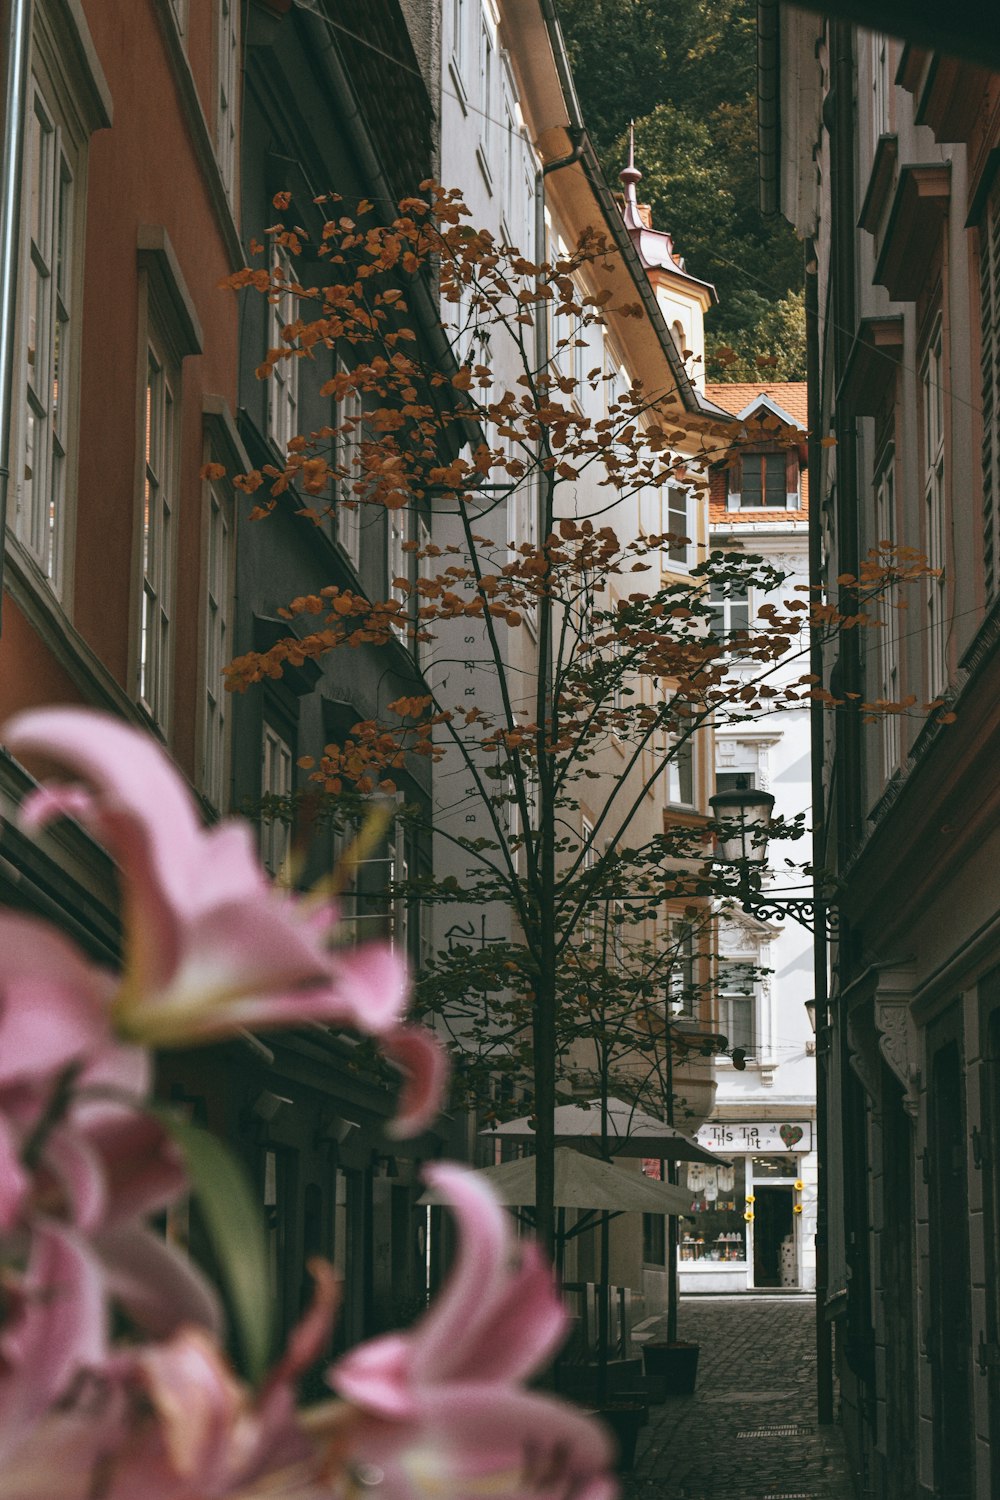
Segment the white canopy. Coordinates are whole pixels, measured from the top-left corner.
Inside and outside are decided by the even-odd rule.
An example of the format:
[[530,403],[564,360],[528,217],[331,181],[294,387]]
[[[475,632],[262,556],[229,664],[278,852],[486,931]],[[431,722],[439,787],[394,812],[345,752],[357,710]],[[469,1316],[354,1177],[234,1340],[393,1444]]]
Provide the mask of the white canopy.
[[[672,1184],[660,1182],[566,1147],[555,1150],[555,1206],[560,1208],[679,1215],[691,1213],[691,1193]],[[535,1158],[530,1157],[479,1170],[477,1174],[492,1185],[502,1203],[508,1206],[529,1206],[535,1204]],[[436,1191],[427,1191],[421,1202],[446,1203],[448,1197]]]
[[[609,1154],[657,1158],[673,1161],[696,1161],[715,1165],[728,1164],[724,1159],[706,1150],[692,1137],[620,1099],[612,1098],[607,1101],[607,1137]],[[593,1100],[585,1103],[562,1105],[554,1111],[556,1140],[591,1152],[600,1147],[602,1128],[601,1100]],[[534,1139],[535,1131],[527,1116],[480,1132],[483,1137]]]

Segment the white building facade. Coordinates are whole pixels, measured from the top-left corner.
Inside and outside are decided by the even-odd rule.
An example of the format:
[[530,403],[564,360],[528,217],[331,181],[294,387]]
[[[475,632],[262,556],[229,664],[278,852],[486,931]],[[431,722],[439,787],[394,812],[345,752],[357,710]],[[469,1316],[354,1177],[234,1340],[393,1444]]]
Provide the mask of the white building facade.
[[[817,1166],[815,1126],[815,1041],[805,1003],[813,994],[812,934],[793,920],[761,920],[734,907],[718,916],[717,1028],[729,1041],[729,1053],[716,1058],[716,1099],[711,1119],[697,1132],[700,1143],[733,1163],[727,1168],[688,1166],[686,1176],[693,1212],[680,1226],[680,1284],[684,1293],[814,1288]],[[760,557],[786,577],[776,594],[752,589],[718,603],[727,631],[750,627],[762,606],[796,597],[795,587],[808,584],[808,497],[803,448],[786,440],[790,429],[805,427],[805,385],[709,385],[705,395],[744,422],[775,419],[778,436],[771,450],[754,441],[742,450],[738,464],[713,473],[710,510],[711,547]],[[775,796],[774,815],[788,820],[810,811],[810,713],[804,704],[777,710],[750,722],[717,726],[714,737],[715,789],[759,788]],[[771,845],[772,870],[764,878],[763,899],[803,884],[783,860],[803,861],[803,843]],[[795,646],[774,680],[788,682],[809,669]],[[747,672],[755,677],[760,667],[748,661]],[[739,656],[734,652],[732,667],[739,674]]]

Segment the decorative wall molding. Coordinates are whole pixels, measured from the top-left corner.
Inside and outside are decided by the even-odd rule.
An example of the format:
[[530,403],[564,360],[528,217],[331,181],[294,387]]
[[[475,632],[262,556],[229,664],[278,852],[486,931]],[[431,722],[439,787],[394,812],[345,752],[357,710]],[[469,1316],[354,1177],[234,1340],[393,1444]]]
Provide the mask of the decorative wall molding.
[[879,967],[878,980],[874,998],[874,1023],[879,1036],[879,1048],[887,1064],[903,1086],[904,1093],[903,1104],[911,1118],[917,1119],[922,1080],[920,1066],[920,1045],[918,1031],[910,1009],[914,987],[914,971],[911,965]]

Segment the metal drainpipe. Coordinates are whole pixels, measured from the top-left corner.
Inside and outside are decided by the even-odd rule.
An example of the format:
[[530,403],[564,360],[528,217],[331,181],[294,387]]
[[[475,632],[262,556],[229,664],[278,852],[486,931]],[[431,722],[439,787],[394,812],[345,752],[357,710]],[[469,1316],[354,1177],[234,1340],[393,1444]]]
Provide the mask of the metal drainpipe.
[[16,339],[15,327],[24,130],[29,74],[32,0],[10,0],[9,26],[2,156],[2,199],[0,203],[0,630],[2,626],[3,589],[13,416]]
[[[828,1079],[829,1057],[828,968],[825,894],[821,874],[814,875],[815,928],[814,945],[814,979],[816,1058],[817,1202],[816,1247],[816,1308],[817,1404],[819,1424],[828,1425],[834,1422],[834,1400],[832,1327],[827,1317],[829,1215],[828,1208]],[[808,455],[812,489],[809,522],[809,577],[814,589],[822,582],[823,569],[820,370],[819,296],[814,243],[807,240],[805,287],[806,344],[809,415]],[[828,849],[826,810],[827,790],[824,783],[825,708],[819,702],[812,703],[810,714],[812,800],[812,850],[814,870],[821,872],[827,863]],[[819,629],[812,630],[810,645],[810,673],[822,678],[824,652]]]

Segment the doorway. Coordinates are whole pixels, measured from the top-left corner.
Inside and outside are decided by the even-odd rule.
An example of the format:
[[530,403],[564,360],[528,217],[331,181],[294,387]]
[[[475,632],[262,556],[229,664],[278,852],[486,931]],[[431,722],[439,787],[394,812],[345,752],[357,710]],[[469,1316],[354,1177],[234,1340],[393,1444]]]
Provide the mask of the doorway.
[[793,1187],[786,1185],[768,1185],[754,1184],[754,1287],[763,1288],[797,1285],[793,1204]]

